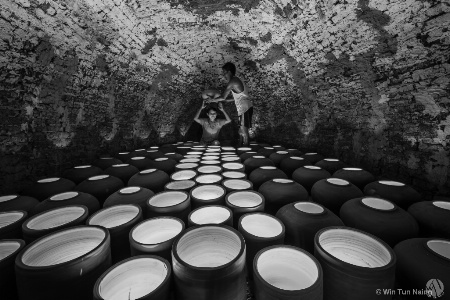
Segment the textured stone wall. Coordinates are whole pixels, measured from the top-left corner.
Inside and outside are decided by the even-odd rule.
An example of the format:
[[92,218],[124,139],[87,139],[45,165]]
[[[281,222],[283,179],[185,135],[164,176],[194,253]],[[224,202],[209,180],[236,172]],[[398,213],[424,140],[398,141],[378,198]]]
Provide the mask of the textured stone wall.
[[[227,61],[236,62],[240,75],[251,89],[256,107],[253,131],[258,138],[325,153],[367,168],[377,173],[406,181],[429,193],[449,193],[450,187],[450,112],[449,88],[450,76],[450,4],[448,0],[223,0],[219,1],[155,0],[4,0],[0,2],[0,89],[1,109],[0,154],[0,192],[12,191],[41,176],[58,173],[63,169],[92,158],[101,153],[183,139],[200,104],[199,95],[202,89],[212,87],[222,88],[225,83],[220,75],[220,66]],[[226,104],[226,110],[236,117],[234,105]]]

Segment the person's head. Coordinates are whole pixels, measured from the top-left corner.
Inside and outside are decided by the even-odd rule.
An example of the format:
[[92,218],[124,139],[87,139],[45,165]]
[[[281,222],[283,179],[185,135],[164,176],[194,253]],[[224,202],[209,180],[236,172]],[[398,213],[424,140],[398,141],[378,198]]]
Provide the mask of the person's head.
[[226,79],[230,80],[231,78],[235,76],[236,72],[236,67],[233,63],[229,62],[226,62],[222,67],[223,74],[226,78]]
[[209,106],[211,107],[207,108],[207,113],[208,117],[211,121],[215,121],[216,117],[217,118],[218,113],[217,108]]

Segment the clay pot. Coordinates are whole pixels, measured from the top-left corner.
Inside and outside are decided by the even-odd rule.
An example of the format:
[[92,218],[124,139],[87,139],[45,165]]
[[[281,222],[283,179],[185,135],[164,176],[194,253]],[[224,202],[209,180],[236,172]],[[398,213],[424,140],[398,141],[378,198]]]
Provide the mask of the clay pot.
[[183,155],[182,155],[178,153],[166,153],[165,156],[166,157],[170,158],[178,162],[183,158]]
[[105,170],[115,164],[122,164],[122,161],[116,158],[110,157],[101,157],[99,158],[93,162],[93,165],[103,170]]
[[285,205],[291,203],[299,201],[308,201],[309,197],[308,192],[305,188],[293,180],[276,178],[269,180],[262,184],[258,190],[265,198],[265,211],[270,214],[275,215],[280,208]]
[[188,154],[183,157],[191,156],[194,156],[198,157],[202,155],[204,152],[204,150],[201,150],[201,151],[197,149],[198,150],[191,151],[187,153]]
[[228,208],[223,206],[217,205],[210,205],[208,206],[204,206],[196,209],[191,212],[188,217],[188,227],[194,226],[207,225],[212,224],[233,226],[233,216],[232,211]]
[[333,299],[345,299],[349,300],[372,299],[391,299],[393,295],[388,295],[376,293],[377,289],[384,290],[394,289],[395,278],[396,256],[392,249],[385,243],[376,237],[372,235],[359,230],[347,227],[328,227],[321,230],[316,234],[314,242],[315,248],[315,255],[322,267],[324,276],[324,300]]
[[210,184],[220,184],[220,183],[223,179],[224,178],[220,175],[214,174],[210,174],[206,175],[202,175],[198,176],[193,180],[199,185]]
[[245,167],[243,164],[236,162],[230,162],[226,163],[222,163],[222,167],[224,171],[230,171],[241,172],[245,172]]
[[208,205],[224,205],[225,203],[224,198],[225,200],[226,190],[222,186],[218,185],[207,184],[205,185],[197,186],[191,190],[190,194],[192,203],[192,209]]
[[260,148],[262,148],[262,146],[261,146],[257,143],[250,143],[249,146],[252,150],[253,151],[257,152]]
[[272,160],[263,156],[254,156],[249,158],[244,161],[245,171],[247,175],[250,175],[252,172],[260,167],[265,166],[275,166]]
[[199,167],[199,163],[180,163],[175,166],[175,171],[193,170],[194,170]]
[[287,149],[281,145],[273,145],[272,147],[277,151],[283,151]]
[[131,152],[131,157],[136,157],[145,156],[146,149],[142,148],[141,149],[137,149]]
[[143,220],[143,215],[141,207],[135,204],[121,204],[104,208],[93,215],[87,220],[86,224],[100,226],[108,230],[110,234],[111,240],[110,246],[111,250],[112,263],[115,263],[127,258],[131,255],[130,251],[129,236],[130,231],[135,225]]
[[230,208],[233,213],[233,226],[238,229],[239,220],[241,216],[247,213],[258,212],[264,212],[265,202],[264,196],[259,193],[255,191],[237,191],[229,193],[226,197],[225,202],[226,206]]
[[100,175],[98,176],[91,177],[76,186],[75,190],[90,194],[97,198],[101,206],[109,196],[120,189],[124,187],[123,182],[118,178],[113,176],[107,175]]
[[255,285],[255,297],[259,300],[295,300],[299,299],[318,300],[323,300],[323,271],[317,259],[307,252],[302,249],[290,246],[282,245],[275,245],[263,249],[257,253],[253,262],[253,269]]
[[401,208],[406,209],[411,205],[421,200],[421,196],[416,190],[409,186],[403,183],[395,181],[385,180],[381,180],[370,183],[364,187],[364,192],[366,195],[380,197],[389,200],[393,202]]
[[332,175],[327,171],[319,167],[313,166],[311,166],[307,165],[309,166],[304,166],[299,168],[294,171],[292,175],[292,179],[303,186],[308,192],[311,192],[311,190],[314,184],[320,180],[328,178]]
[[111,266],[110,243],[110,236],[106,229],[96,226],[79,226],[61,230],[46,236],[26,246],[17,256],[15,269],[19,299],[23,300],[66,299],[70,300],[91,299],[94,285],[98,277]]
[[28,216],[27,212],[23,211],[8,211],[6,212],[0,212],[0,240],[5,239],[22,239],[22,225]]
[[76,166],[63,172],[63,178],[70,180],[76,184],[78,184],[90,177],[96,176],[99,175],[104,174],[103,170],[100,168],[96,166],[90,165],[79,165],[81,166]]
[[299,168],[307,165],[311,165],[311,163],[305,159],[301,157],[293,156],[289,156],[291,157],[284,158],[280,163],[280,164],[279,168],[290,178],[292,178],[292,175],[295,170]]
[[350,200],[343,204],[340,210],[340,217],[346,226],[352,227],[372,234],[378,237],[393,248],[397,243],[410,238],[418,237],[419,229],[418,225],[414,218],[408,213],[391,202],[380,198],[370,197],[363,197]]
[[450,222],[448,221],[450,218],[450,201],[441,201],[424,201],[415,203],[411,205],[408,209],[408,213],[410,213],[418,223],[419,227],[419,232],[422,237],[438,237],[450,239]]
[[153,165],[153,163],[154,161],[150,159],[143,156],[136,156],[138,157],[133,157],[127,161],[127,164],[129,164],[135,167],[140,171],[155,167]]
[[323,205],[332,211],[336,214],[339,214],[340,209],[343,204],[347,201],[351,199],[358,198],[364,196],[361,190],[354,185],[347,181],[341,179],[333,178],[329,178],[327,179],[322,179],[315,183],[311,190],[311,194],[312,200]]
[[292,156],[300,157],[300,156],[304,154],[300,151],[301,150],[291,148],[289,149],[284,150],[286,151]]
[[165,216],[175,217],[181,219],[186,225],[188,216],[191,210],[191,198],[187,192],[179,191],[164,191],[156,194],[147,201],[146,205],[145,218],[151,218]]
[[[122,161],[126,161],[130,159],[132,156],[131,152],[125,151],[124,152],[120,152],[115,156]],[[145,152],[144,155],[145,157]],[[92,176],[88,176],[91,177],[92,177]],[[97,175],[99,175],[98,173]],[[96,175],[92,175],[94,176]]]
[[199,158],[184,158],[180,160],[180,163],[199,163],[201,159]]
[[197,173],[198,171],[199,175],[210,174],[219,174],[223,172],[223,168],[220,166],[208,166],[204,165],[197,168]]
[[156,193],[163,191],[165,186],[170,180],[169,176],[166,172],[152,168],[152,169],[143,170],[136,174],[132,176],[128,182],[128,186],[139,186],[150,190]]
[[67,179],[58,177],[53,177],[51,178],[47,178],[39,180],[30,187],[26,189],[22,192],[22,195],[30,196],[40,201],[42,201],[51,196],[61,193],[73,190],[75,187],[75,183]]
[[118,178],[121,179],[124,184],[126,184],[132,176],[139,172],[139,169],[135,166],[128,164],[117,164],[119,165],[114,165],[105,170],[105,174],[107,174]]
[[269,159],[271,159],[274,163],[277,168],[279,168],[282,160],[291,156],[287,151],[278,151],[271,154],[270,153]]
[[174,241],[172,257],[173,259],[173,268],[176,296],[180,300],[228,300],[232,299],[241,300],[246,299],[245,256],[245,243],[243,237],[239,232],[228,226],[220,225],[204,225],[206,226],[192,227],[188,229]]
[[202,166],[209,165],[217,165],[217,166],[221,165],[221,161],[219,160],[202,160],[198,163]]
[[230,171],[226,171],[221,174],[224,178],[225,179],[246,179],[247,177],[247,175],[243,172]]
[[276,217],[282,221],[285,226],[285,244],[295,246],[303,249],[314,255],[314,238],[316,233],[323,228],[330,226],[343,226],[344,224],[339,217],[326,208],[319,204],[311,202],[301,201],[302,202],[291,203],[284,206],[277,211]]
[[202,160],[220,160],[220,157],[222,157],[218,154],[209,154],[207,153],[202,156]]
[[19,194],[12,194],[10,195],[0,196],[0,212],[3,212],[15,210],[20,210],[25,211],[29,213],[35,206],[39,204],[39,201],[36,199],[31,197],[18,195]]
[[302,155],[300,156],[302,157],[309,161],[313,164],[315,164],[325,158],[320,154],[315,152],[309,152]]
[[174,144],[165,144],[161,146],[160,147],[158,150],[163,153],[169,153],[174,152],[176,151],[176,147],[180,145]]
[[136,225],[131,231],[129,237],[130,246],[132,256],[136,256],[145,254],[158,255],[172,263],[171,252],[173,241],[182,233],[185,228],[185,224],[180,219],[173,217],[155,217],[143,221]]
[[222,152],[235,152],[238,150],[234,147],[228,146],[224,146],[222,147],[221,148]]
[[273,216],[263,213],[258,212],[256,213],[249,213],[241,216],[238,222],[238,230],[244,238],[246,245],[246,261],[248,276],[251,280],[253,277],[253,261],[256,254],[262,249],[270,246],[284,244],[285,230],[283,223]]
[[251,181],[243,179],[225,179],[227,180],[223,180],[222,185],[226,190],[228,194],[229,193],[236,191],[252,190],[253,189],[253,185]]
[[148,189],[136,186],[127,187],[123,188],[109,196],[103,205],[103,207],[108,207],[121,204],[135,204],[140,206],[143,211],[146,207],[146,201],[154,195],[152,191]]
[[80,205],[75,205],[71,206],[66,206],[45,211],[34,216],[26,220],[22,225],[23,238],[27,244],[45,235],[62,229],[76,226],[84,224],[88,216],[88,210],[86,206]]
[[249,147],[240,147],[236,149],[237,156],[238,154],[239,156],[243,154],[244,153],[246,153],[251,151],[253,150]]
[[94,287],[94,300],[113,299],[130,299],[153,300],[170,300],[171,267],[170,262],[158,256],[148,255],[131,257],[116,264],[103,273],[97,281]]
[[0,288],[2,295],[2,299],[8,300],[17,299],[17,293],[15,271],[14,267],[15,265],[15,259],[20,251],[22,250],[25,245],[24,241],[20,239],[6,239],[4,240],[0,240]]
[[183,191],[189,193],[190,193],[191,189],[195,187],[197,185],[195,181],[191,180],[181,180],[179,181],[173,181],[166,184],[165,189],[167,191]]
[[177,149],[177,153],[182,154],[180,155],[185,155],[189,152],[191,151],[191,147],[187,146],[178,146]]
[[277,178],[286,179],[288,178],[286,174],[284,172],[277,168],[273,166],[263,166],[259,168],[258,168],[251,172],[249,176],[249,180],[253,183],[254,190],[258,190],[261,185],[269,180]]
[[75,191],[65,192],[66,193],[57,194],[41,202],[32,209],[30,213],[30,216],[46,211],[56,208],[64,207],[65,206],[82,205],[87,207],[89,216],[100,209],[100,204],[98,200],[93,196],[87,193],[79,192]]
[[332,177],[337,178],[343,179],[348,181],[355,185],[362,190],[363,190],[366,185],[374,181],[375,181],[375,177],[369,172],[365,170],[358,168],[343,168],[339,170],[338,170],[334,173]]
[[240,163],[241,161],[240,157],[236,156],[225,156],[227,157],[222,157],[221,159],[222,163],[227,162],[231,162]]
[[191,180],[195,178],[198,174],[195,170],[183,170],[181,171],[177,171],[173,173],[170,177],[171,180],[174,181],[187,180]]
[[178,162],[175,160],[165,157],[161,158],[158,158],[151,162],[149,169],[150,168],[155,168],[159,170],[161,170],[168,174],[170,174],[174,172],[175,170],[175,166]]
[[261,155],[254,151],[249,151],[244,153],[239,156],[241,160],[241,162],[245,162],[246,159],[256,156],[261,156]]
[[322,168],[326,170],[332,174],[337,171],[347,166],[346,164],[338,159],[332,158],[325,158],[325,159],[318,161],[315,165]]
[[416,299],[448,299],[448,294],[444,294],[444,289],[450,281],[450,240],[437,238],[416,238],[403,241],[396,245],[394,249],[397,256],[397,270],[396,277],[402,289],[412,291],[413,289],[421,291],[421,295],[413,298]]
[[154,160],[158,158],[163,158],[165,154],[164,153],[159,151],[155,149],[151,150],[147,150],[144,156],[150,159]]
[[264,156],[268,158],[271,154],[276,152],[277,150],[275,148],[271,147],[264,147],[260,149],[256,152],[259,154]]

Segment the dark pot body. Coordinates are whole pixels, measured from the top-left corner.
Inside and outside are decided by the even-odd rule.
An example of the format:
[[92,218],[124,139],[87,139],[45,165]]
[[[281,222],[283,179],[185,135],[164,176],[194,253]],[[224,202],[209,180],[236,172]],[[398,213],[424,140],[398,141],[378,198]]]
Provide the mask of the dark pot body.
[[83,205],[87,207],[90,215],[94,213],[100,209],[100,205],[99,201],[95,197],[90,194],[82,192],[76,191],[72,191],[66,193],[58,194],[46,199],[34,207],[31,212],[31,216],[48,210],[65,206],[74,205]]
[[[415,219],[419,225],[419,232],[422,237],[440,237],[450,239],[450,210],[439,207],[433,204],[433,203],[437,201],[423,201],[412,204],[408,209],[408,211]],[[443,202],[448,204],[446,205],[450,206],[450,202]]]
[[364,194],[369,196],[373,196],[383,198],[389,200],[393,202],[400,207],[406,210],[411,205],[417,202],[421,201],[421,197],[419,193],[414,189],[406,184],[402,186],[396,186],[383,184],[379,183],[384,181],[376,181],[366,185],[364,189]]
[[86,165],[84,166],[77,166],[73,168],[67,170],[63,172],[63,177],[72,181],[76,184],[78,184],[87,179],[91,177],[99,175],[104,174],[103,170],[100,168],[96,166],[90,165]]
[[132,176],[128,182],[128,186],[138,186],[146,188],[150,190],[155,193],[160,192],[164,190],[164,186],[170,181],[169,175],[165,172],[160,170],[154,169],[149,169],[140,172]]
[[419,230],[418,224],[412,216],[402,209],[396,206],[392,209],[388,210],[382,210],[365,205],[362,201],[365,197],[352,199],[343,204],[340,210],[340,217],[346,226],[356,228],[372,234],[378,237],[392,247],[393,247],[399,242],[410,238],[414,238],[418,236]]
[[327,181],[332,179],[322,179],[315,183],[311,190],[312,200],[323,205],[335,213],[335,214],[339,214],[340,208],[346,201],[363,196],[362,191],[354,185],[348,182],[348,184],[344,185],[338,185],[330,183],[331,182]]
[[285,244],[295,246],[303,249],[312,254],[314,253],[314,238],[317,232],[322,229],[331,226],[343,226],[344,224],[338,216],[326,208],[318,204],[313,203],[314,206],[318,206],[322,208],[313,212],[307,212],[299,210],[294,206],[299,202],[288,204],[279,209],[275,216],[282,221],[285,226]]
[[264,196],[265,200],[265,211],[270,214],[275,215],[280,208],[287,204],[300,201],[308,201],[309,197],[308,192],[305,188],[298,183],[292,180],[286,179],[274,179],[267,181],[261,185],[258,191],[260,193]]
[[312,169],[306,168],[305,166],[299,168],[294,171],[292,175],[292,179],[301,185],[310,193],[312,188],[314,184],[320,180],[327,178],[328,178],[332,175],[327,171],[322,169]]

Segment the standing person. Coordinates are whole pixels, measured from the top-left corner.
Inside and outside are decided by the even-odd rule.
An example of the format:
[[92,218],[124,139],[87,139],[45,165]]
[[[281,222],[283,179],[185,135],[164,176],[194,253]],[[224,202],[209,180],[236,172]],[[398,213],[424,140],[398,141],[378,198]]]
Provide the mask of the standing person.
[[210,106],[207,111],[208,118],[199,118],[201,112],[206,106],[205,100],[194,118],[194,120],[202,126],[203,130],[202,137],[200,142],[205,145],[220,145],[218,138],[220,130],[223,126],[231,122],[230,118],[223,108],[222,103],[218,103],[218,109],[223,112],[226,119],[225,120],[221,119],[217,119],[217,114],[218,112],[216,108]]
[[[239,124],[240,128],[239,130],[240,140],[239,144],[244,146],[248,146],[249,142],[249,129],[251,126],[251,122],[253,111],[253,104],[246,86],[241,79],[235,76],[236,72],[236,68],[234,64],[228,61],[222,68],[222,73],[228,82],[227,86],[225,90],[220,97],[215,96],[213,100],[209,100],[209,102],[219,102],[223,101],[228,102],[234,102],[236,106],[239,118]],[[231,92],[232,96],[232,99],[227,99]]]

